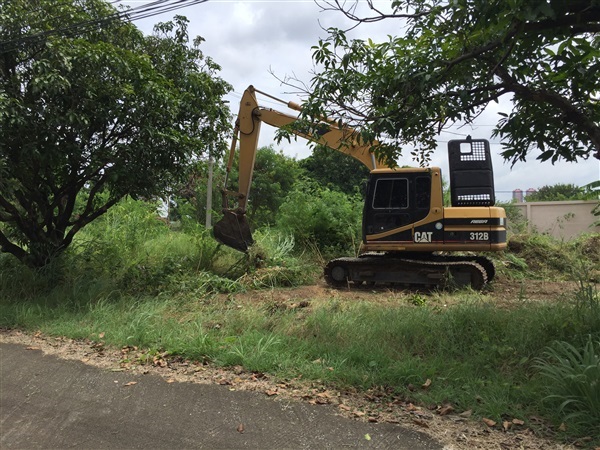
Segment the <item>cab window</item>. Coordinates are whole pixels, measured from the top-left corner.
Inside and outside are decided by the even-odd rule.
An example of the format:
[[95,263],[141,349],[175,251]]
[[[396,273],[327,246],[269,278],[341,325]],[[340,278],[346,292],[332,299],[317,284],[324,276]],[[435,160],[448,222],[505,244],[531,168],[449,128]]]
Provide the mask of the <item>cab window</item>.
[[378,179],[376,183],[374,196],[373,199],[373,209],[404,209],[409,207],[408,197],[408,179],[383,179]]
[[416,208],[419,209],[430,209],[431,189],[431,177],[417,177],[416,180],[415,198]]

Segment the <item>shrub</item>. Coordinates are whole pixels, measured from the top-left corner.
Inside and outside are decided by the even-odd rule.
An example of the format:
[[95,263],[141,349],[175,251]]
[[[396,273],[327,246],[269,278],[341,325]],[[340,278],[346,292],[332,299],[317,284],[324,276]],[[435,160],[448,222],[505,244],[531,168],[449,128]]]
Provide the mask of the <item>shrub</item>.
[[296,189],[288,195],[280,208],[280,213],[277,224],[284,229],[292,233],[297,240],[305,244],[313,242],[323,251],[340,253],[355,252],[355,248],[360,241],[361,231],[362,203],[358,196],[349,196],[343,193],[321,187],[315,183],[305,181],[297,184]]

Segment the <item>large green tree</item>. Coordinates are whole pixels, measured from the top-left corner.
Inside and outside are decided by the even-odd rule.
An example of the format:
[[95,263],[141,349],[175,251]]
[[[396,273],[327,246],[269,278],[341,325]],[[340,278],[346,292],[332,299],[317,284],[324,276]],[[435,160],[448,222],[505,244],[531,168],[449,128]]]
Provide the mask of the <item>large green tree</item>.
[[425,154],[435,148],[435,136],[448,124],[473,121],[489,103],[504,97],[512,99],[512,112],[499,118],[494,134],[502,138],[505,157],[513,161],[524,160],[532,151],[540,160],[575,160],[592,156],[600,158],[600,0],[392,0],[389,7],[367,0],[372,13],[359,17],[356,2],[328,1],[319,1],[323,8],[337,10],[359,23],[398,20],[398,34],[381,43],[366,40],[350,40],[342,29],[329,29],[330,36],[314,47],[314,60],[320,68],[307,88],[310,93],[304,114],[306,118],[323,116],[339,118],[359,130],[365,140],[380,140],[378,151],[392,160],[396,159],[402,147],[413,146]]
[[125,195],[147,198],[164,193],[185,175],[187,165],[213,142],[220,142],[229,125],[228,110],[222,98],[231,87],[217,76],[218,66],[199,50],[200,39],[189,42],[186,19],[178,16],[174,21],[158,25],[152,36],[145,36],[132,24],[114,16],[115,9],[103,0],[11,0],[0,5],[0,247],[32,267],[43,266],[67,248],[80,229],[104,213]]
[[299,162],[300,166],[307,172],[307,176],[318,182],[323,186],[332,188],[348,194],[350,194],[360,190],[363,184],[367,180],[369,173],[369,169],[358,160],[338,151],[322,146],[316,146],[310,156],[304,159]]
[[271,146],[259,148],[256,155],[253,178],[248,209],[248,218],[257,225],[271,225],[275,223],[276,215],[285,198],[298,180],[300,173],[298,163],[294,158],[287,156],[281,151],[276,150]]

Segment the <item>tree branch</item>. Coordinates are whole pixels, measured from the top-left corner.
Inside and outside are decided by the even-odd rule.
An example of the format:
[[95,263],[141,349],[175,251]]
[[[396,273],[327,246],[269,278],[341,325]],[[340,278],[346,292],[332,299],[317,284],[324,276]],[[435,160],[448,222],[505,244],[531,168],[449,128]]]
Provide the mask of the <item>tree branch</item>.
[[499,66],[496,69],[496,74],[503,80],[506,85],[507,90],[514,93],[518,96],[533,102],[544,103],[550,104],[564,113],[565,121],[570,122],[579,126],[585,130],[597,151],[594,155],[595,158],[600,159],[600,127],[577,107],[566,98],[555,92],[547,90],[534,90],[517,82],[503,67]]
[[[385,19],[396,18],[412,19],[422,17],[430,14],[430,10],[428,10],[416,13],[397,13],[387,14],[382,12],[375,8],[372,0],[367,0],[370,9],[376,13],[376,16],[366,17],[359,17],[355,12],[359,1],[354,1],[352,6],[348,7],[346,5],[346,1],[341,2],[337,0],[332,1],[328,0],[315,0],[315,3],[321,7],[321,11],[338,11],[344,14],[349,19],[358,23],[369,23],[378,22]],[[321,6],[323,4],[328,6]]]
[[0,247],[2,252],[12,254],[22,262],[25,263],[28,258],[27,252],[17,245],[13,244],[4,234],[1,230],[0,232]]

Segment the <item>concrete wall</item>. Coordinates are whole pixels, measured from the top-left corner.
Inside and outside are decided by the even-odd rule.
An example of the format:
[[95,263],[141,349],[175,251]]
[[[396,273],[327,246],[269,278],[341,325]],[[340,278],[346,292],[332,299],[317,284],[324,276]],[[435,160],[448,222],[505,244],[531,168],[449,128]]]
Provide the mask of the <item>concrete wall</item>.
[[592,215],[592,211],[599,201],[556,201],[554,202],[535,202],[515,203],[514,205],[527,221],[530,229],[534,229],[540,232],[548,233],[560,239],[570,239],[584,233],[600,233],[600,226],[590,226],[595,222],[600,221],[600,217]]

